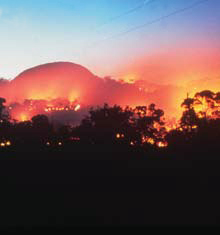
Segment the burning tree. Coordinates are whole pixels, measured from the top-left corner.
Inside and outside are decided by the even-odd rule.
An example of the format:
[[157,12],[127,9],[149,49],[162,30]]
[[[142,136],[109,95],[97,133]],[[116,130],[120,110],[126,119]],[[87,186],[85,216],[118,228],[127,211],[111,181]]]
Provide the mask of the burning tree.
[[215,93],[211,91],[207,90],[204,90],[204,91],[196,93],[194,97],[194,107],[198,117],[202,119],[203,118],[212,119],[216,119],[220,118],[220,95],[219,93]]
[[135,124],[137,131],[139,134],[140,139],[138,140],[139,144],[147,144],[156,145],[160,147],[164,147],[167,145],[165,141],[164,142],[164,138],[166,134],[166,130],[164,126],[165,124],[163,120],[164,112],[164,111],[160,109],[156,109],[156,104],[152,104],[147,107],[148,106],[139,106],[135,108],[134,112],[136,116],[135,119]]
[[191,98],[186,98],[188,99],[185,99],[181,106],[184,107],[185,111],[184,111],[180,121],[180,125],[181,129],[187,132],[192,132],[193,128],[194,130],[196,126],[197,128],[198,122],[198,118],[195,111],[193,106],[195,101],[195,100]]

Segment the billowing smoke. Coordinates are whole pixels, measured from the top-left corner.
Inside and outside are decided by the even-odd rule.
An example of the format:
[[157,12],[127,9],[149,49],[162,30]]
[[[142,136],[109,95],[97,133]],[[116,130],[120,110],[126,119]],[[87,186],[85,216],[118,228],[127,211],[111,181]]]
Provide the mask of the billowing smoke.
[[[175,86],[165,86],[146,83],[145,81],[137,81],[132,84],[120,81],[117,81],[109,77],[99,78],[87,69],[77,64],[66,62],[56,62],[38,66],[24,71],[9,83],[0,84],[1,96],[5,98],[10,105],[11,111],[13,118],[18,119],[18,113],[20,116],[20,120],[30,119],[34,115],[43,111],[47,112],[52,110],[59,111],[67,110],[74,111],[80,107],[90,107],[107,103],[111,105],[117,104],[123,106],[132,106],[147,105],[151,103],[155,103],[159,107],[163,109],[172,116],[175,116],[182,100],[177,99],[178,95],[181,94],[181,98],[185,98],[185,90]],[[86,114],[84,112],[78,112],[81,116]],[[62,118],[65,119],[64,115]]]
[[110,78],[100,78],[91,73],[89,70],[79,65],[66,62],[57,62],[42,65],[29,69],[23,72],[10,82],[10,86],[6,93],[3,89],[2,93],[9,102],[16,101],[21,102],[26,99],[41,100],[50,100],[60,98],[64,98],[71,101],[78,100],[83,103],[91,105],[100,104],[107,102],[111,104],[115,104],[128,105],[132,103],[140,103],[146,102],[146,94],[140,93],[136,86],[128,84],[123,84]]

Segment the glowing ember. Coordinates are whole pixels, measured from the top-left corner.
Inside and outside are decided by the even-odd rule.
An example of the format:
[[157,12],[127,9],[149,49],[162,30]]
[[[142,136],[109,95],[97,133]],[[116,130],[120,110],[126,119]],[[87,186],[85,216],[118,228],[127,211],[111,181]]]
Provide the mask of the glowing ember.
[[125,138],[125,135],[123,134],[117,133],[116,136],[117,139],[124,138]]
[[5,147],[7,145],[3,142],[1,143],[0,144],[1,147]]
[[168,146],[168,143],[166,142],[158,142],[157,145],[159,148],[164,148]]
[[154,145],[155,142],[154,139],[150,138],[146,141],[152,145]]
[[6,143],[6,146],[10,146],[11,144],[11,142],[10,141],[6,141],[5,145]]
[[119,139],[120,138],[120,134],[118,134],[120,133],[116,134],[116,138]]
[[132,140],[130,143],[131,146],[134,146],[135,144]]

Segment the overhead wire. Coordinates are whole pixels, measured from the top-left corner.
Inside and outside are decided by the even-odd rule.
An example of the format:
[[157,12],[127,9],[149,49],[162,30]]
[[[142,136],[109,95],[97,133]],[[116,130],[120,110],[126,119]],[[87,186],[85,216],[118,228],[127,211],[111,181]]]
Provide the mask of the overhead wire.
[[153,20],[137,26],[131,28],[127,30],[117,34],[111,36],[96,42],[92,43],[89,47],[90,48],[94,46],[96,46],[106,41],[119,37],[123,36],[127,34],[138,30],[159,22],[170,17],[174,16],[189,10],[194,8],[198,6],[199,5],[203,4],[206,2],[211,1],[209,0],[199,0],[201,1],[194,2],[194,3],[190,5],[176,10],[168,14],[162,16]]

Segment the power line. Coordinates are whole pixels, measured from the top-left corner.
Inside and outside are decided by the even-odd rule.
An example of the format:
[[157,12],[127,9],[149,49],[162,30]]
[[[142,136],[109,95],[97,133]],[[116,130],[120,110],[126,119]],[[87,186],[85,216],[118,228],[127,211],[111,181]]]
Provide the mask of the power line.
[[99,27],[102,27],[109,24],[114,21],[115,21],[125,16],[135,12],[141,9],[145,6],[149,5],[154,2],[158,0],[146,0],[144,1],[139,5],[133,8],[128,10],[121,14],[117,16],[113,17]]
[[188,6],[177,10],[166,15],[164,15],[156,19],[143,24],[135,27],[131,28],[130,29],[120,33],[114,35],[106,38],[97,42],[93,43],[90,47],[97,45],[108,40],[114,39],[115,38],[120,37],[127,34],[140,29],[148,26],[159,22],[165,19],[173,16],[179,14],[196,7],[206,2],[211,1],[209,0],[200,0]]

